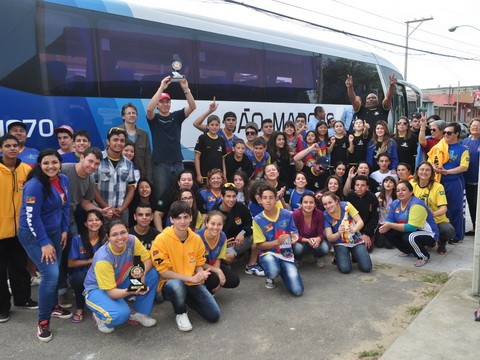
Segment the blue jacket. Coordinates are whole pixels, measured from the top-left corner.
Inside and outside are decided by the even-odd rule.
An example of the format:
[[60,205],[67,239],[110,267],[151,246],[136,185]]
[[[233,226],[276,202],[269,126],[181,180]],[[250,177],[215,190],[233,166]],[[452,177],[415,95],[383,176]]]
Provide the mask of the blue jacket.
[[[390,139],[387,146],[387,153],[390,157],[391,161],[389,168],[391,170],[396,170],[399,161],[398,160],[397,146],[396,142],[392,139]],[[376,161],[374,157],[374,149],[373,140],[371,140],[368,145],[367,147],[366,160],[372,170],[374,164]]]
[[48,244],[53,245],[49,237],[50,234],[56,231],[67,232],[69,228],[69,208],[70,204],[69,187],[69,181],[66,175],[59,174],[61,188],[64,190],[65,196],[64,202],[55,188],[50,189],[53,191],[46,197],[43,188],[42,183],[35,177],[27,181],[24,186],[23,193],[19,227],[29,231],[34,235],[41,246],[44,246]]

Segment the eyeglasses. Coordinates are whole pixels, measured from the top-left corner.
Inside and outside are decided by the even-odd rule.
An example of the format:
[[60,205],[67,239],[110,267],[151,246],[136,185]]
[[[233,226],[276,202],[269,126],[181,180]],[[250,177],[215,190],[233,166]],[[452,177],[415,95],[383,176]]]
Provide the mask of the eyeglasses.
[[128,232],[127,230],[122,230],[124,231],[121,231],[117,233],[113,233],[109,235],[109,238],[117,238],[123,236],[124,236],[129,233]]
[[224,186],[226,188],[234,188],[236,187],[234,183],[233,183],[227,182],[229,183],[225,183]]
[[443,135],[448,135],[449,136],[455,133],[451,131],[443,131]]
[[189,201],[193,200],[193,196],[188,196],[190,197],[183,197],[179,199],[182,201]]
[[247,131],[245,132],[247,136],[250,135],[256,135],[256,132],[254,131]]
[[433,133],[434,132],[438,132],[436,131],[438,130],[433,128],[429,130]]

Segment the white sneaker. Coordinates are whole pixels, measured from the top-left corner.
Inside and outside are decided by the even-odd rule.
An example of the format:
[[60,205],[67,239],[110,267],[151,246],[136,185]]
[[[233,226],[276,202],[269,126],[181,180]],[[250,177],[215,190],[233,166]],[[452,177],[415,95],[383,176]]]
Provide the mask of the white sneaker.
[[182,313],[184,314],[177,314],[176,317],[176,322],[179,330],[182,331],[187,332],[192,330],[193,328],[188,317],[188,314],[186,313]]
[[36,274],[38,275],[31,277],[31,286],[38,286],[40,284],[41,280],[41,275],[37,270]]
[[317,267],[320,268],[324,268],[326,264],[325,261],[326,260],[322,257],[320,258],[315,258],[316,264]]
[[153,318],[145,314],[144,314],[137,312],[132,311],[129,317],[129,320],[135,321],[141,324],[146,327],[151,327],[155,325],[157,321]]
[[267,278],[265,282],[265,287],[268,289],[274,289],[276,286],[274,279],[269,279]]
[[98,330],[103,333],[111,333],[115,330],[114,327],[109,328],[105,325],[103,321],[98,318],[95,313],[92,313],[94,319],[96,323]]

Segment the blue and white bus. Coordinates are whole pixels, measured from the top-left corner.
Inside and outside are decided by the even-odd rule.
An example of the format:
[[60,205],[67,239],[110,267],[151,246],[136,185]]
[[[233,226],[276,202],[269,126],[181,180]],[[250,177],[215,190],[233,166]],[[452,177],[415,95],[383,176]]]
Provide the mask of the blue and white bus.
[[[186,162],[193,159],[193,148],[199,132],[192,127],[193,120],[206,109],[214,96],[221,106],[217,111],[220,117],[227,111],[234,111],[238,118],[237,133],[242,134],[246,123],[254,120],[259,126],[263,118],[272,118],[276,129],[282,128],[285,121],[292,120],[300,111],[312,116],[315,105],[323,105],[329,117],[339,117],[349,102],[344,83],[347,74],[353,74],[356,93],[364,98],[367,93],[374,92],[382,99],[387,86],[389,74],[395,74],[399,80],[389,121],[391,127],[397,117],[410,114],[407,91],[414,92],[418,109],[422,95],[417,88],[402,81],[402,76],[392,64],[372,53],[318,40],[324,33],[299,36],[290,33],[250,24],[248,17],[235,24],[226,17],[214,17],[218,13],[234,13],[239,5],[203,3],[205,14],[174,7],[175,3],[158,1],[156,7],[147,7],[122,1],[98,0],[1,0],[0,11],[4,15],[0,25],[0,135],[5,132],[10,121],[21,120],[28,125],[28,146],[38,148],[59,147],[53,129],[65,123],[75,130],[84,129],[90,133],[93,145],[103,147],[108,128],[123,123],[119,112],[124,103],[133,102],[139,110],[138,126],[147,130],[145,110],[149,100],[158,88],[161,80],[170,73],[173,60],[182,60],[182,73],[186,76],[198,107],[183,125],[182,144]],[[171,84],[167,90],[172,97],[172,109],[176,110],[186,105],[184,95],[178,84]]]

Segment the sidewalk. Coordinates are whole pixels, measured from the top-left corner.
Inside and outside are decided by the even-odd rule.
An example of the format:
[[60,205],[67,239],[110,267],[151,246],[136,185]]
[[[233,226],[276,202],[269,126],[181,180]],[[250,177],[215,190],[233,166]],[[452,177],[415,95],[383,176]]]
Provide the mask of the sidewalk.
[[[381,360],[426,359],[444,360],[461,359],[476,359],[480,357],[478,346],[480,339],[480,323],[473,321],[473,312],[478,306],[478,299],[472,296],[472,278],[474,238],[470,236],[465,238],[463,243],[456,245],[447,245],[447,254],[443,256],[438,255],[435,250],[431,251],[431,258],[423,268],[429,270],[446,272],[452,277],[440,292],[422,311],[415,319],[382,355]],[[386,263],[409,267],[414,265],[412,258],[404,258],[398,257],[398,251],[391,251],[377,248],[371,256],[377,262]]]

